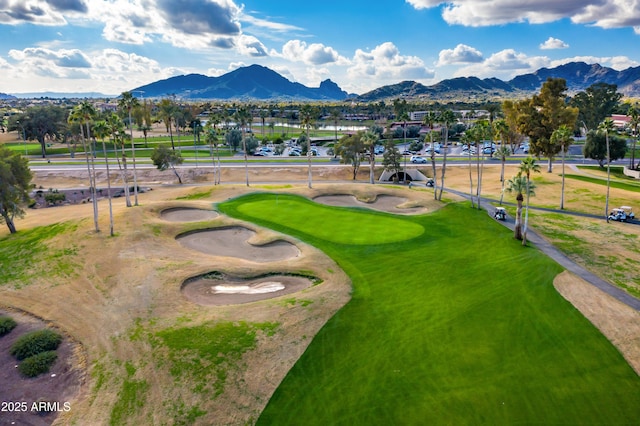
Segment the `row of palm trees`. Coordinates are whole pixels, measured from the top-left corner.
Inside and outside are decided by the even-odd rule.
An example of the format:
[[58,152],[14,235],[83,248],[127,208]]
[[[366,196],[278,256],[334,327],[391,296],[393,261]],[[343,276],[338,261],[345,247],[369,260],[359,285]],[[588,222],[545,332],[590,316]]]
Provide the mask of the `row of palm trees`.
[[[108,192],[110,235],[115,235],[113,214],[111,184],[110,168],[106,143],[107,136],[114,148],[124,187],[125,198],[127,208],[132,206],[129,190],[127,163],[127,152],[125,144],[127,138],[124,122],[115,112],[103,119],[97,120],[98,113],[93,104],[86,100],[73,107],[67,122],[80,124],[81,138],[84,150],[89,178],[90,190],[93,208],[93,215],[95,231],[100,232],[98,220],[97,185],[97,176],[95,167],[96,155],[95,139],[101,139],[106,169]],[[135,146],[133,142],[131,112],[138,104],[137,99],[129,92],[124,92],[119,101],[119,108],[129,114],[131,149],[134,184],[134,205],[138,207],[138,195],[137,174],[135,160]],[[93,135],[90,133],[93,128]]]

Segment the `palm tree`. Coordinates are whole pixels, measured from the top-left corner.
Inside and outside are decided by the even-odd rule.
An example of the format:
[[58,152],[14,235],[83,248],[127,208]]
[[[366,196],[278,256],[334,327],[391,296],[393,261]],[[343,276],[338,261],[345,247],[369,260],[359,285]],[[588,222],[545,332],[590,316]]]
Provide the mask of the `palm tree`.
[[242,107],[238,109],[234,115],[235,120],[241,129],[242,135],[242,140],[244,155],[245,164],[246,186],[249,186],[248,162],[248,158],[246,146],[245,129],[247,124],[251,118],[251,114],[246,107]]
[[573,141],[573,133],[571,129],[566,125],[562,125],[552,133],[551,140],[552,144],[559,144],[561,147],[562,169],[562,177],[561,192],[560,209],[564,209],[564,200],[565,178],[565,158],[567,149]]
[[[125,127],[123,122],[117,114],[114,113],[108,116],[106,121],[109,127],[113,141],[117,161],[124,187],[124,192],[126,204],[127,207],[131,207],[130,195],[128,182],[127,161],[126,153],[124,149],[124,145]],[[122,162],[118,156],[118,148],[119,146],[122,159]]]
[[609,207],[610,185],[610,152],[609,133],[614,132],[614,126],[613,122],[610,118],[606,118],[598,127],[598,131],[603,131],[605,134],[606,147],[607,165],[607,188],[606,192],[605,213],[605,217],[607,222],[609,222]]
[[[87,138],[90,142],[90,123],[97,113],[94,106],[90,102],[85,100],[74,107],[69,116],[68,121],[79,123],[82,137],[82,141],[85,152],[90,184],[90,191],[92,200],[94,216],[94,224],[96,232],[100,232],[98,221],[98,210],[96,184],[96,178],[94,160],[95,150],[91,148],[91,143],[87,144]],[[86,125],[86,139],[84,134],[83,125]]]
[[175,152],[175,147],[172,130],[172,125],[175,107],[175,105],[172,100],[168,99],[162,99],[159,105],[159,115],[164,123],[166,128],[170,135],[170,139],[172,148]]
[[370,183],[375,184],[374,172],[375,166],[375,147],[378,140],[378,134],[372,131],[368,131],[364,133],[361,139],[365,147],[369,151],[370,173]]
[[[481,194],[482,178],[484,162],[484,148],[481,142],[484,141],[487,136],[491,134],[490,128],[490,124],[483,120],[477,122],[471,130],[472,132],[472,136],[477,148],[476,153],[477,160],[476,164],[477,180],[476,194],[477,198],[477,209],[481,208],[480,202]],[[482,150],[482,163],[480,158]]]
[[110,135],[111,131],[109,126],[106,120],[99,120],[94,125],[94,135],[101,139],[102,143],[103,151],[105,162],[107,177],[108,201],[109,206],[110,228],[110,236],[114,236],[114,222],[112,204],[111,184],[110,179],[110,172],[108,155],[106,147],[105,138]]
[[501,163],[501,172],[500,176],[501,186],[501,195],[499,204],[502,205],[503,199],[503,194],[505,182],[504,175],[506,160],[511,154],[511,149],[507,146],[501,145],[495,150],[497,151],[493,154],[500,159]]
[[494,154],[496,156],[501,159],[501,172],[500,176],[501,188],[501,192],[500,205],[502,205],[504,189],[504,185],[505,181],[504,175],[506,159],[511,154],[511,150],[505,145],[505,141],[509,134],[509,126],[505,119],[500,119],[493,123],[496,136],[500,138],[500,145]]
[[330,117],[334,125],[334,146],[337,145],[338,141],[338,127],[339,121],[341,117],[341,111],[336,107],[337,108],[333,108],[330,112]]
[[473,195],[473,183],[472,174],[471,155],[471,151],[470,147],[471,147],[474,141],[474,129],[472,128],[464,132],[461,139],[463,143],[467,145],[468,165],[469,178],[470,188],[470,195],[471,207],[473,208],[475,207]]
[[133,96],[132,92],[127,91],[122,93],[120,98],[118,102],[118,107],[122,110],[126,110],[128,114],[128,123],[130,131],[131,147],[133,169],[134,187],[134,205],[138,207],[138,191],[136,167],[135,150],[135,146],[133,136],[133,125],[132,121],[131,116],[132,109],[141,106],[137,99]]
[[526,239],[528,224],[528,218],[529,200],[531,185],[530,176],[532,172],[540,172],[540,166],[536,162],[535,158],[530,156],[524,159],[523,159],[519,167],[520,173],[524,174],[526,178],[526,191],[525,218],[523,230],[523,245],[526,245]]
[[506,191],[512,193],[516,193],[517,206],[514,230],[514,238],[520,240],[523,238],[522,233],[522,206],[524,198],[523,194],[534,195],[535,184],[531,183],[528,183],[526,177],[519,173],[514,177],[507,181]]
[[434,185],[434,199],[437,199],[437,186],[435,154],[435,150],[433,144],[433,135],[434,125],[437,121],[438,117],[436,113],[432,111],[428,111],[423,118],[423,124],[427,125],[430,129],[429,133],[430,135],[431,153],[430,157],[432,165],[432,170]]
[[311,158],[312,154],[311,147],[311,143],[309,135],[309,130],[313,125],[314,118],[314,114],[313,107],[308,104],[304,104],[300,111],[301,125],[305,130],[307,139],[307,146],[308,168],[308,187],[312,189],[312,163]]
[[449,135],[448,130],[449,126],[455,122],[456,118],[454,114],[451,110],[445,110],[440,113],[438,121],[443,124],[444,130],[444,134],[443,159],[441,175],[441,184],[439,193],[438,200],[441,200],[444,187],[447,156],[448,146],[448,139]]
[[[212,121],[208,121],[205,127],[205,141],[209,144],[214,166],[214,185],[220,184],[219,174],[220,176],[220,170],[219,168],[220,164],[217,133],[215,128],[215,124],[211,125]],[[215,159],[213,156],[213,146],[215,146],[217,158],[217,165]]]
[[259,113],[260,119],[261,117],[262,127],[262,137],[264,140],[265,136],[265,126],[266,118],[268,115],[268,111],[264,109],[261,109]]

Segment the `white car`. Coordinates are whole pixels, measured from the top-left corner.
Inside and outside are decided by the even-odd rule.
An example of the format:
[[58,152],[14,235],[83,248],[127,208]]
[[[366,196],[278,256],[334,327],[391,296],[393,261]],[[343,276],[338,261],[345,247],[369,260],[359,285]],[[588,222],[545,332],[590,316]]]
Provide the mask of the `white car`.
[[424,157],[418,156],[414,156],[410,157],[410,162],[413,163],[423,163],[421,164],[427,163],[427,161]]

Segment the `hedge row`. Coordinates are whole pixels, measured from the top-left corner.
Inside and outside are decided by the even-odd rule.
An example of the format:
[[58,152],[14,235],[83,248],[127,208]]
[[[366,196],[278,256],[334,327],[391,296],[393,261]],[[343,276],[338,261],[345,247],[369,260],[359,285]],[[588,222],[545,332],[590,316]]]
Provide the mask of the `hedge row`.
[[29,357],[19,364],[18,369],[25,377],[35,377],[41,374],[49,371],[49,369],[57,359],[57,355],[55,351],[45,351]]

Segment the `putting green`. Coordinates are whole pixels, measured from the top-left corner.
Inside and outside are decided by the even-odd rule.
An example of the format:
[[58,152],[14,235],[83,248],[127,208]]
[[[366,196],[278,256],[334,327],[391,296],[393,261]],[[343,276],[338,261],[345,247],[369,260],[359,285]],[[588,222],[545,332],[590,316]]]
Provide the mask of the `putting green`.
[[260,199],[252,199],[250,195],[245,201],[237,207],[238,212],[257,221],[267,221],[277,218],[287,217],[283,224],[293,230],[307,234],[326,241],[341,244],[360,245],[383,244],[404,241],[420,236],[425,232],[424,228],[419,224],[401,219],[388,214],[360,209],[358,214],[354,214],[354,209],[321,205],[296,196],[268,194],[270,195],[260,195]]

